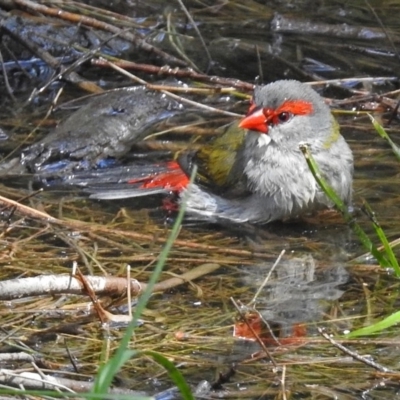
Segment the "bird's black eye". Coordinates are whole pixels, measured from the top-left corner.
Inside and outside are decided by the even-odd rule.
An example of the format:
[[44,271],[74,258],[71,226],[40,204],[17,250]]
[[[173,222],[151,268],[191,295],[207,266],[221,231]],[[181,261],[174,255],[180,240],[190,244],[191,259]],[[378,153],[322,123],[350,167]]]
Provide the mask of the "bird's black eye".
[[290,112],[282,112],[277,116],[280,123],[283,123],[288,121],[291,117],[292,116]]

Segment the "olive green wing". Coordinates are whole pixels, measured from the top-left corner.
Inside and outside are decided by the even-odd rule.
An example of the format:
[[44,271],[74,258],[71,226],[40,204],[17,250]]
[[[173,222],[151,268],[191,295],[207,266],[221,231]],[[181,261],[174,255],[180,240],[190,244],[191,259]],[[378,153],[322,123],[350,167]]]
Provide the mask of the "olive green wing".
[[247,131],[239,127],[237,122],[222,128],[222,133],[213,140],[202,147],[194,154],[192,162],[198,166],[197,183],[205,185],[216,191],[229,192],[233,189],[239,189],[243,175],[243,166],[239,165],[241,158],[239,156],[240,150],[243,146],[244,139]]

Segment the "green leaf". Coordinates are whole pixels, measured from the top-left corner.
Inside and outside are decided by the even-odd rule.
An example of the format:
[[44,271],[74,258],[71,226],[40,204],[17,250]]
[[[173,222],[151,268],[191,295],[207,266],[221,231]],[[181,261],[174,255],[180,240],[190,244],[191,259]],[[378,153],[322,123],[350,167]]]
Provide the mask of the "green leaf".
[[384,248],[386,256],[397,277],[400,277],[400,268],[397,259],[389,242],[374,213],[368,203],[364,200],[363,207],[367,214],[370,218],[373,224],[374,229]]
[[171,379],[178,388],[180,392],[185,400],[194,400],[194,397],[190,388],[180,371],[176,368],[174,364],[165,357],[157,352],[149,351],[143,351],[142,353],[150,356],[167,371]]
[[379,123],[372,115],[368,114],[369,117],[375,129],[380,136],[388,142],[397,158],[400,160],[400,147],[395,144],[391,139],[383,127]]
[[399,311],[380,321],[374,324],[354,331],[344,336],[347,338],[353,338],[361,336],[365,336],[373,334],[377,332],[379,332],[399,323],[400,321],[400,311]]
[[377,260],[382,267],[388,268],[392,267],[390,263],[386,258],[376,247],[372,242],[364,231],[354,219],[352,215],[348,211],[347,207],[333,189],[322,176],[318,166],[311,154],[307,145],[301,145],[300,148],[304,155],[309,168],[317,182],[328,197],[335,205],[342,215],[345,220],[359,238],[362,244]]
[[[106,394],[115,376],[126,361],[139,353],[127,350],[130,341],[136,327],[137,323],[151,296],[154,287],[161,274],[174,242],[179,233],[186,207],[186,198],[183,198],[178,215],[164,247],[161,252],[153,272],[148,282],[145,290],[140,297],[135,309],[132,320],[128,325],[125,333],[114,356],[103,366],[100,369],[95,381],[92,393],[99,394]],[[194,166],[190,180],[189,185],[192,184],[198,169]]]

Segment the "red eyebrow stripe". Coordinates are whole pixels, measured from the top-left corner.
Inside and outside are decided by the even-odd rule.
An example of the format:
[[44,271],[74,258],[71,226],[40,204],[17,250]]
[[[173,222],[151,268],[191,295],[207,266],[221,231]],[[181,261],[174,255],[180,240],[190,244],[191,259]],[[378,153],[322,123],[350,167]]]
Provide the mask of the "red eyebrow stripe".
[[313,111],[313,107],[311,103],[306,101],[300,100],[287,100],[279,107],[274,111],[276,115],[283,112],[287,112],[291,113],[295,115],[307,115],[312,113]]

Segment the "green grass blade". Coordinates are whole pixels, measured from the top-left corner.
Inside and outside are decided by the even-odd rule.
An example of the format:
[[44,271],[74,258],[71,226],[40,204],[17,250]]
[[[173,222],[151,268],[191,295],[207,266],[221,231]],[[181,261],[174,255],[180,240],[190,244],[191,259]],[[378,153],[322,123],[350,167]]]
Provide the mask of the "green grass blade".
[[376,247],[372,242],[364,231],[354,219],[352,215],[348,212],[347,207],[323,177],[307,145],[303,144],[300,148],[304,155],[309,168],[317,182],[327,196],[335,205],[342,215],[345,220],[359,238],[362,244],[377,260],[382,267],[389,268],[392,266],[386,258]]
[[365,211],[371,220],[375,231],[382,244],[385,251],[386,256],[390,263],[397,277],[400,277],[400,269],[398,261],[388,240],[384,232],[377,219],[375,214],[367,202],[364,201],[363,206]]
[[399,323],[400,323],[400,311],[392,314],[388,317],[374,324],[361,328],[350,333],[344,336],[347,338],[353,338],[361,336],[365,336],[373,334],[379,332]]
[[189,386],[180,371],[176,368],[174,364],[165,357],[157,352],[149,351],[144,351],[140,354],[145,354],[150,356],[168,372],[169,376],[174,383],[178,388],[184,400],[194,400],[194,397]]
[[400,147],[395,144],[391,139],[385,130],[374,117],[370,114],[368,114],[369,117],[375,129],[380,136],[388,142],[399,161],[400,159]]
[[[179,233],[186,207],[185,197],[181,203],[180,209],[170,234],[166,243],[160,254],[154,270],[150,278],[145,291],[141,295],[134,312],[132,320],[127,327],[125,333],[115,354],[107,363],[100,367],[92,392],[97,394],[106,393],[112,382],[115,375],[123,365],[133,354],[127,350],[131,338],[133,334],[138,321],[150,298],[155,284],[159,278],[174,242]],[[193,168],[190,181],[192,183],[197,172],[197,168]]]
[[[133,350],[126,350],[117,356],[117,354],[106,363],[100,367],[99,371],[98,371],[94,387],[92,391],[95,393],[106,393],[111,384],[113,379],[115,375],[126,362],[138,353]],[[111,380],[109,379],[111,376]]]

